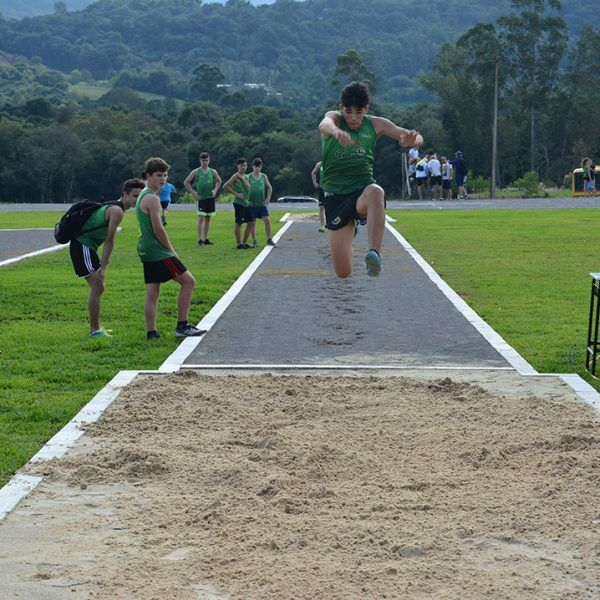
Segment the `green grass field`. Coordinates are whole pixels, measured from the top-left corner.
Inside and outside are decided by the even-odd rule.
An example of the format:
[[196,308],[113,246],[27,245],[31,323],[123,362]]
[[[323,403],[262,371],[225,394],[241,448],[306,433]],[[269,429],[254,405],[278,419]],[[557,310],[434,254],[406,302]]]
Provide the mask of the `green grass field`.
[[600,211],[593,209],[566,209],[558,210],[416,211],[389,211],[399,221],[394,225],[456,292],[540,373],[577,373],[600,389],[584,368],[591,281],[589,273],[600,271]]
[[[101,319],[104,326],[115,331],[112,339],[91,339],[88,335],[86,300],[87,284],[75,278],[67,249],[14,264],[0,270],[0,486],[91,399],[115,374],[124,369],[156,369],[176,348],[179,342],[175,339],[177,283],[164,284],[159,304],[158,330],[163,334],[160,340],[150,343],[146,342],[143,309],[145,290],[141,265],[136,253],[137,230],[133,211],[129,211],[124,220],[106,276],[106,291],[102,303]],[[216,246],[199,248],[196,244],[196,215],[191,212],[170,212],[168,232],[181,259],[196,277],[197,285],[190,313],[190,321],[196,323],[203,317],[261,250],[235,250],[232,213],[221,213],[212,221],[210,235]],[[2,228],[52,227],[61,214],[55,213],[3,213]],[[272,221],[274,232],[282,226],[278,221],[282,213],[274,211]],[[264,242],[264,229],[261,222],[257,226],[258,240]]]
[[[102,323],[115,331],[115,338],[94,340],[87,336],[86,284],[75,279],[67,250],[18,263],[0,270],[0,486],[118,372],[127,369],[156,369],[178,345],[172,334],[175,325],[177,284],[165,284],[160,301],[158,326],[163,335],[157,343],[146,343],[143,313],[144,288],[141,267],[135,251],[137,233],[133,212],[127,213],[107,275],[107,291],[103,299]],[[396,227],[438,272],[465,300],[539,371],[578,373],[591,382],[583,367],[589,303],[590,271],[599,271],[600,211],[589,209],[569,210],[389,211],[398,221]],[[198,281],[190,321],[199,321],[259,252],[234,249],[231,213],[221,213],[213,220],[210,236],[217,244],[209,248],[196,248],[195,215],[191,212],[170,212],[168,231],[178,252]],[[3,213],[2,228],[51,227],[58,219],[59,213]],[[273,211],[274,230],[282,212]],[[259,240],[264,238],[262,226],[258,224]]]

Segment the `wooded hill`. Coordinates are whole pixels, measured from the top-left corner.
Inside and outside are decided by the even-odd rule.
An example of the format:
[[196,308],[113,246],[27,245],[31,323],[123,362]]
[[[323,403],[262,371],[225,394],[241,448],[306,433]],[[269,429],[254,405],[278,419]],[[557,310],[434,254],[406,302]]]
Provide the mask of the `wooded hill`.
[[[96,80],[131,72],[129,87],[176,96],[181,94],[182,82],[187,80],[192,70],[201,63],[216,65],[225,77],[224,83],[239,86],[248,83],[263,84],[305,106],[320,105],[325,91],[330,92],[330,81],[338,54],[355,47],[375,75],[380,98],[399,103],[414,101],[426,97],[416,77],[420,71],[427,71],[436,53],[445,42],[454,41],[469,28],[479,22],[490,22],[510,10],[510,0],[434,0],[419,4],[409,0],[315,0],[301,2],[278,0],[274,4],[256,7],[243,0],[230,0],[224,5],[193,0],[101,0],[78,12],[65,12],[17,21],[0,19],[0,50],[30,58],[37,57],[47,66],[68,73],[74,70],[89,71]],[[597,0],[570,0],[564,3],[563,15],[576,35],[583,23],[598,21]],[[168,81],[163,78],[162,90],[152,89],[146,81],[135,85],[135,78],[153,73],[169,73]]]

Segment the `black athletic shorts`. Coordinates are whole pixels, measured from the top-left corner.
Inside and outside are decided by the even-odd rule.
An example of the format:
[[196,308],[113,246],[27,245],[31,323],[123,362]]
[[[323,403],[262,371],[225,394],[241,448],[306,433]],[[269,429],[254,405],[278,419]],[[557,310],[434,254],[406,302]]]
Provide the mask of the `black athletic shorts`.
[[176,257],[171,257],[159,261],[147,262],[143,262],[144,274],[145,283],[163,283],[175,278],[184,273],[187,269],[181,261]]
[[87,278],[100,268],[100,261],[97,253],[89,247],[74,239],[70,243],[70,254],[76,275],[82,278]]
[[420,186],[427,183],[427,177],[420,177],[422,178],[416,177],[416,182],[417,186]]
[[168,210],[170,205],[170,201],[166,201],[160,200],[160,202],[162,209],[166,209]]
[[318,200],[319,206],[323,206],[324,204],[324,197],[325,193],[323,189],[319,187],[318,190]]
[[366,188],[361,188],[347,195],[337,195],[327,192],[324,193],[324,199],[323,203],[325,207],[326,223],[327,229],[332,230],[342,229],[348,222],[353,222],[365,216],[359,215],[356,211],[356,204],[358,199]]
[[451,189],[451,181],[448,179],[443,179],[442,183],[442,187],[444,190]]
[[213,216],[216,214],[215,201],[215,197],[204,199],[199,199],[197,203],[197,214],[200,216]]
[[251,212],[249,206],[244,206],[234,203],[235,218],[235,222],[239,224],[252,222],[253,220]]
[[437,176],[433,176],[433,174],[430,178],[431,185],[442,185],[442,177],[441,175]]

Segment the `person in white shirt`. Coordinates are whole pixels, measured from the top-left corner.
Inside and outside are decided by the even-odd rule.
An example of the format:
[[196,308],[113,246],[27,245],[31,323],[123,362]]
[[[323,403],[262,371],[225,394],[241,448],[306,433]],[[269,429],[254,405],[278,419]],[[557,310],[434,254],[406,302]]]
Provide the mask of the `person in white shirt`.
[[423,185],[427,182],[428,172],[428,160],[427,155],[420,160],[416,164],[416,169],[415,173],[417,188],[419,199],[423,199],[422,195],[422,191]]
[[437,157],[436,153],[432,154],[428,163],[430,177],[430,181],[432,188],[432,198],[436,200],[442,200],[442,177],[441,164]]
[[444,197],[449,200],[452,200],[452,176],[453,168],[451,162],[447,160],[447,159],[444,155],[441,159],[442,177],[442,192]]

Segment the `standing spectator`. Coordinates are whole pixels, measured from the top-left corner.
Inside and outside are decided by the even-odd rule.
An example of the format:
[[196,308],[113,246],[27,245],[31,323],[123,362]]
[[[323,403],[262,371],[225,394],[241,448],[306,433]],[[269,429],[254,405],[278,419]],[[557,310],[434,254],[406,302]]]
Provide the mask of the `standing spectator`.
[[595,180],[596,172],[596,167],[594,163],[593,159],[589,158],[589,167],[590,179],[589,186],[592,197],[596,197],[596,184]]
[[409,150],[408,155],[408,177],[410,189],[411,193],[412,193],[415,182],[416,166],[419,160],[419,149],[414,147]]
[[255,158],[252,164],[253,172],[248,176],[248,181],[250,185],[249,192],[249,198],[250,210],[252,218],[251,234],[253,238],[253,247],[258,247],[256,236],[256,221],[259,217],[263,220],[267,239],[267,245],[275,247],[277,245],[273,240],[271,236],[271,226],[268,207],[272,193],[272,187],[266,174],[261,172],[263,163],[261,158]]
[[[252,226],[252,218],[249,206],[249,192],[250,186],[246,172],[247,168],[247,161],[244,157],[237,160],[237,170],[227,182],[223,186],[225,190],[233,195],[234,199],[233,203],[235,215],[234,235],[236,240],[237,249],[246,249],[250,248],[247,242]],[[246,224],[244,233],[242,239],[241,228],[244,223]]]
[[176,190],[175,186],[168,182],[162,187],[159,197],[162,210],[161,221],[164,227],[167,223],[166,218],[171,201],[171,196]]
[[418,195],[421,200],[423,199],[422,192],[423,185],[427,182],[428,174],[428,158],[429,157],[425,156],[416,163],[415,171],[415,175]]
[[199,155],[200,167],[192,170],[184,182],[184,186],[196,199],[198,204],[197,209],[198,221],[197,225],[198,239],[198,246],[214,244],[208,238],[208,233],[211,217],[216,215],[215,200],[221,184],[221,179],[216,170],[209,167],[210,158],[208,152],[204,152]]
[[447,160],[447,159],[444,155],[441,159],[442,179],[442,193],[445,198],[452,201],[452,174],[453,170],[451,162]]
[[438,156],[434,153],[430,155],[430,159],[428,163],[428,167],[430,176],[430,181],[432,188],[432,198],[438,200],[442,200],[442,177],[441,164],[437,157]]
[[468,195],[465,187],[467,172],[466,162],[464,161],[462,152],[460,150],[455,153],[455,159],[451,163],[452,166],[455,173],[456,183],[458,190],[458,199],[468,199]]
[[325,212],[323,200],[324,198],[324,192],[320,185],[320,179],[321,161],[318,161],[313,169],[311,173],[312,182],[314,187],[318,192],[319,214],[320,227],[319,230],[321,232],[326,232],[325,221]]
[[144,309],[147,339],[152,340],[160,337],[156,327],[158,303],[162,284],[173,279],[179,284],[180,288],[177,303],[177,325],[175,331],[175,337],[200,336],[207,331],[198,329],[188,323],[188,315],[195,283],[195,279],[178,257],[161,222],[160,216],[161,210],[159,194],[167,179],[170,166],[162,158],[152,157],[145,162],[144,171],[147,179],[146,186],[139,194],[136,204],[136,214],[139,233],[137,251],[143,266],[146,294]]
[[582,159],[581,166],[583,170],[583,187],[584,197],[591,196],[590,177],[591,172],[590,165],[591,162],[589,158],[585,157],[587,158]]

